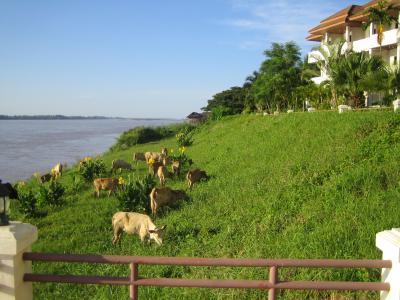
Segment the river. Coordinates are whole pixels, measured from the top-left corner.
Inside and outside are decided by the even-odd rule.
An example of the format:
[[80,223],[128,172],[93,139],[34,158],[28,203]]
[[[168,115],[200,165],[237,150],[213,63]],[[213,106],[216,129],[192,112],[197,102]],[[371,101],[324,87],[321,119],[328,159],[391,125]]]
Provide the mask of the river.
[[131,128],[143,126],[154,126],[170,124],[179,122],[180,121],[163,119],[155,120],[113,119],[97,119],[95,120],[0,120],[0,179],[4,182],[20,180],[28,178],[35,172],[46,172],[59,162],[71,164],[86,156],[90,156],[100,154],[109,149],[109,147],[115,143],[116,139],[122,132]]

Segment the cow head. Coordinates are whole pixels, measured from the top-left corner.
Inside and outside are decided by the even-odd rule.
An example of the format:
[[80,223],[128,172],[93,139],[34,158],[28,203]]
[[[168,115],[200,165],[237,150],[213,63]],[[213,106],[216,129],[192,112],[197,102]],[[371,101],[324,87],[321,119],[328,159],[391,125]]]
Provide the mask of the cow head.
[[157,227],[153,230],[149,230],[149,238],[150,240],[154,240],[158,245],[162,245],[162,241],[164,234],[166,226],[165,224],[164,226],[163,226],[159,228]]

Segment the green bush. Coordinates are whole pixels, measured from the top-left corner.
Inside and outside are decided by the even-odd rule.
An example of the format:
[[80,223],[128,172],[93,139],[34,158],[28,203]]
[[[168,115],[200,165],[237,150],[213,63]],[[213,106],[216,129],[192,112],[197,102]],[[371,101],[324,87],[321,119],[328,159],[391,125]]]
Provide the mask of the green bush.
[[191,130],[188,126],[187,128],[184,128],[183,130],[176,134],[176,138],[178,146],[180,147],[184,147],[191,146],[193,143],[192,131]]
[[69,191],[73,194],[75,194],[81,191],[85,184],[85,183],[79,175],[75,173],[71,174],[71,183],[69,187]]
[[220,120],[225,116],[232,115],[232,112],[230,108],[222,106],[218,106],[218,107],[213,108],[211,112],[211,116],[210,119],[216,121]]
[[85,159],[80,162],[78,171],[81,176],[88,182],[94,181],[93,180],[93,179],[98,178],[106,174],[106,167],[104,161],[100,159],[93,159],[90,157],[86,157]]
[[181,166],[181,172],[187,170],[193,164],[193,160],[186,154],[186,147],[182,146],[184,147],[180,147],[178,152],[175,152],[172,148],[169,156],[172,161],[179,161]]
[[131,129],[122,133],[118,139],[116,144],[111,147],[111,151],[118,150],[123,150],[138,144],[142,144],[153,141],[157,141],[166,138],[171,137],[177,133],[183,131],[189,132],[195,128],[195,126],[183,123],[178,124],[174,124],[166,126],[154,127],[140,127]]
[[117,194],[116,197],[119,203],[119,209],[122,211],[133,212],[150,213],[149,196],[151,191],[155,185],[155,182],[152,176],[148,175],[141,179],[136,179],[130,175],[125,183],[120,178],[120,182],[123,183],[121,188]]
[[37,199],[38,197],[38,202],[39,206],[60,206],[64,203],[63,197],[65,192],[65,188],[62,185],[62,184],[55,180],[51,180],[49,184],[47,185],[40,185]]
[[35,194],[32,190],[28,190],[22,188],[18,190],[19,202],[19,208],[20,212],[24,214],[25,216],[32,217],[36,216],[37,212],[37,198]]

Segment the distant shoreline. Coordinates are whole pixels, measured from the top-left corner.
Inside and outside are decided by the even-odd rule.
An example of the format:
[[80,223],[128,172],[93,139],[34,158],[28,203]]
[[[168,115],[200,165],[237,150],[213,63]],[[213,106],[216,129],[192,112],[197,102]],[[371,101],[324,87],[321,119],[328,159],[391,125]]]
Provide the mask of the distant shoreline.
[[[109,119],[130,120],[176,120],[172,118],[132,118],[116,117],[94,116],[75,116],[53,115],[18,115],[12,116],[4,115],[0,115],[0,120],[105,120]],[[178,120],[180,119],[175,119]]]

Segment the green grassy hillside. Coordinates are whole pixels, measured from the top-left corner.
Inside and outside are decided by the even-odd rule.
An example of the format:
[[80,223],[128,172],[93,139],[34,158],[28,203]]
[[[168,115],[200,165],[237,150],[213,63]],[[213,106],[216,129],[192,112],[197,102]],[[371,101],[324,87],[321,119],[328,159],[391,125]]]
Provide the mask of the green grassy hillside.
[[[142,245],[136,236],[124,236],[121,248],[112,246],[111,216],[117,211],[117,201],[114,197],[93,198],[91,185],[76,194],[70,194],[66,205],[41,218],[24,220],[39,226],[39,239],[32,248],[37,252],[80,253],[129,255],[254,258],[301,258],[380,259],[381,253],[375,248],[375,233],[400,226],[400,114],[380,112],[356,112],[340,115],[335,112],[287,114],[275,117],[249,116],[238,116],[202,126],[194,135],[194,143],[187,151],[197,167],[205,169],[213,178],[196,186],[189,192],[190,200],[176,209],[170,209],[153,219],[157,225],[168,224],[164,246]],[[34,291],[36,299],[128,299],[128,288],[88,285],[34,284]],[[254,269],[159,267],[142,266],[139,273],[143,276],[186,278],[266,279],[267,269]],[[140,287],[140,299],[260,299],[266,297],[266,292],[246,290],[224,290],[152,288]],[[379,270],[289,270],[281,271],[280,279],[379,281]],[[42,264],[34,264],[34,271],[38,273],[81,274],[128,276],[128,268],[124,266],[109,266],[69,264]],[[107,153],[103,156],[109,166],[113,158],[121,158],[132,161],[132,154],[137,151],[159,151],[161,147],[176,148],[174,137],[163,141],[136,146],[124,151]],[[359,297],[372,298],[377,297],[376,293],[349,294],[286,291],[281,293],[282,299],[336,299],[335,294],[351,299]],[[174,180],[166,184],[175,188],[187,189],[184,181]],[[148,168],[140,162],[135,172],[144,174]],[[68,184],[71,170],[61,179]]]

